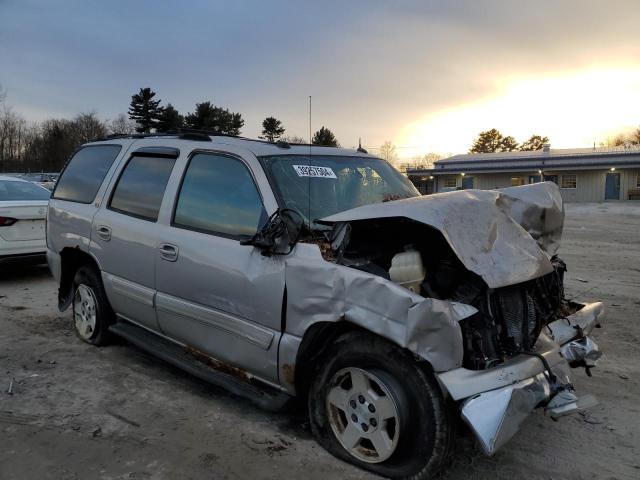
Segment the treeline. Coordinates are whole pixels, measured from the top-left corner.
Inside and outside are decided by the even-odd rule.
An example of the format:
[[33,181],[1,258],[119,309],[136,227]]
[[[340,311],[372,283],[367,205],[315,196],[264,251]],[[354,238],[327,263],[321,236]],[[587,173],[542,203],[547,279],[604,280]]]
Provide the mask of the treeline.
[[531,151],[542,150],[545,144],[549,144],[549,137],[538,135],[533,135],[520,144],[516,140],[513,136],[505,136],[495,128],[482,132],[478,135],[469,151],[471,153],[486,153],[516,151]]
[[[0,172],[35,172],[39,171],[54,172],[59,171],[74,150],[84,143],[111,135],[128,135],[138,133],[162,133],[179,132],[186,129],[199,130],[220,134],[238,136],[245,124],[241,114],[215,105],[209,101],[197,102],[193,111],[183,115],[170,102],[163,106],[154,91],[147,87],[132,95],[127,114],[120,114],[115,118],[107,121],[99,119],[95,112],[81,113],[71,119],[53,118],[41,122],[29,123],[6,103],[6,96],[0,87]],[[304,143],[309,141],[297,135],[285,135],[286,130],[281,121],[269,115],[262,123],[262,138],[271,142],[282,140],[292,143]],[[312,144],[330,146],[340,146],[332,131],[323,126],[312,137]]]
[[[519,144],[513,136],[506,136],[496,129],[491,129],[479,133],[469,151],[471,153],[487,153],[517,151],[531,151],[542,150],[545,144],[549,144],[549,137],[538,135],[533,135],[523,142]],[[598,143],[599,147],[640,146],[640,128],[637,129],[629,133],[621,133]]]

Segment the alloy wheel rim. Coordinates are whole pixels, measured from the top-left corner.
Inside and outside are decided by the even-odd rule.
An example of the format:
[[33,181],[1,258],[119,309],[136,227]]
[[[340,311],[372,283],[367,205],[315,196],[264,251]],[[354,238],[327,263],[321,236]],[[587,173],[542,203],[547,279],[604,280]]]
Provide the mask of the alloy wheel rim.
[[339,371],[332,377],[326,399],[326,407],[329,423],[338,441],[350,454],[359,460],[369,463],[380,463],[389,458],[394,452],[397,446],[400,433],[400,422],[398,408],[390,389],[386,383],[372,372],[357,368],[346,368]]
[[73,310],[76,330],[81,337],[86,340],[90,339],[95,332],[97,303],[95,296],[92,290],[85,285],[79,285],[75,293],[73,306]]

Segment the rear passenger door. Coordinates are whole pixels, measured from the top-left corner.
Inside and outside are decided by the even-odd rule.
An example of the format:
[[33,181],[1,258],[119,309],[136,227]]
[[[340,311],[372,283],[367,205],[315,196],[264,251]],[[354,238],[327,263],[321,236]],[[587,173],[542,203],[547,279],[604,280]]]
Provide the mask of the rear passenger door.
[[114,311],[125,318],[153,330],[159,330],[154,309],[155,283],[155,259],[158,243],[158,215],[167,184],[179,152],[177,148],[153,147],[136,148],[113,179],[100,209],[94,216],[90,249],[99,262],[106,291]]
[[195,151],[185,159],[184,173],[176,180],[174,205],[161,220],[159,235],[160,244],[156,262],[157,284],[156,307],[159,324],[165,334],[190,347],[255,374],[266,380],[277,382],[277,351],[281,328],[281,313],[284,289],[284,260],[282,256],[265,257],[253,246],[241,245],[241,240],[253,235],[267,220],[267,212],[275,211],[275,201],[257,159],[251,155],[235,155],[228,152]]

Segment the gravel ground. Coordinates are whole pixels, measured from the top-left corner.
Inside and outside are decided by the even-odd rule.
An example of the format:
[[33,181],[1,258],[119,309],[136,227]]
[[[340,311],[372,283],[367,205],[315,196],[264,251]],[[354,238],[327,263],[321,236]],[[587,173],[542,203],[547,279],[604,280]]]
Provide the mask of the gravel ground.
[[[359,479],[371,476],[334,459],[313,441],[302,411],[284,414],[269,414],[214,387],[194,379],[123,342],[104,348],[91,347],[75,338],[69,313],[60,314],[56,307],[56,286],[44,267],[0,270],[0,479],[147,479],[225,479],[334,478]],[[566,417],[555,423],[538,411],[530,417],[516,437],[492,458],[483,457],[470,437],[461,437],[452,462],[442,476],[448,479],[640,479],[640,326],[637,313],[640,306],[640,205],[601,204],[593,205],[568,205],[564,242],[560,254],[568,262],[567,288],[569,296],[584,300],[604,299],[608,311],[603,330],[596,331],[596,338],[605,355],[590,379],[581,371],[573,372],[577,391],[594,393],[601,403],[588,414]],[[12,394],[6,393],[13,380]]]

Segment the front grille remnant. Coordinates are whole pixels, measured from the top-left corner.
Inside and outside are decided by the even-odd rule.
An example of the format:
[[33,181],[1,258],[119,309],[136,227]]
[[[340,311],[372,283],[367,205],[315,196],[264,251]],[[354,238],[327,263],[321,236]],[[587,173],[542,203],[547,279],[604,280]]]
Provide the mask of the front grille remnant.
[[472,304],[480,311],[475,315],[460,322],[465,340],[465,353],[464,364],[467,369],[485,369],[500,363],[506,359],[518,354],[532,349],[543,327],[550,322],[562,316],[562,309],[566,302],[564,298],[563,277],[566,267],[563,261],[555,257],[551,260],[555,268],[553,272],[532,281],[491,291],[486,298],[476,301]]

